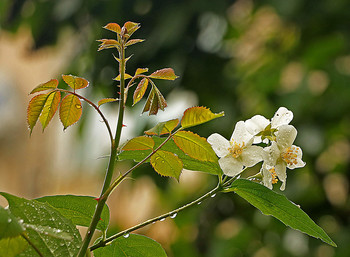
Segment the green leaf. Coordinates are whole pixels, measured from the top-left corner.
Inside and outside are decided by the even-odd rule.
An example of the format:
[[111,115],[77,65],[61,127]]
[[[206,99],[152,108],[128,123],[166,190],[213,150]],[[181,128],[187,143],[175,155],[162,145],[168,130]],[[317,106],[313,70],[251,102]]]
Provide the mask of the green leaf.
[[138,150],[144,150],[153,149],[154,145],[154,142],[152,138],[147,136],[139,136],[128,141],[122,148],[123,151]]
[[[39,202],[35,200],[29,200],[11,195],[7,193],[0,193],[1,195],[5,197],[9,204],[9,208],[12,214],[23,221],[23,223],[39,228],[42,227],[48,227],[70,234],[70,240],[65,240],[47,235],[45,233],[39,233],[35,230],[27,228],[26,233],[30,239],[45,257],[76,256],[79,247],[82,242],[80,234],[76,227],[72,223],[71,221],[63,216],[55,209],[48,204]],[[24,252],[24,256],[37,256],[35,251],[30,247]]]
[[25,229],[23,226],[17,219],[8,209],[4,209],[4,208],[0,206],[0,239],[19,236]]
[[60,119],[64,127],[64,130],[68,127],[76,123],[80,118],[82,114],[82,106],[80,101],[78,97],[72,94],[68,94],[70,95],[65,96],[62,101],[60,107],[60,111],[59,113]]
[[44,130],[52,119],[58,108],[61,98],[61,93],[57,91],[55,92],[53,92],[48,96],[39,119],[42,125],[43,130],[44,132]]
[[[53,196],[45,196],[34,200],[41,202],[46,202],[57,210],[65,217],[73,222],[73,224],[88,227],[94,214],[97,202],[94,197],[86,196],[64,195],[57,195]],[[101,219],[97,225],[97,229],[104,231],[108,228],[109,220],[109,210],[107,205],[105,204],[101,215]]]
[[189,131],[179,131],[174,135],[173,139],[177,146],[186,154],[193,158],[203,161],[217,162],[219,160],[218,159],[210,144],[209,144],[205,138],[201,137],[198,135]]
[[[165,151],[171,152],[177,155],[181,160],[183,164],[183,168],[188,170],[199,171],[207,173],[214,175],[222,175],[222,171],[217,161],[215,162],[204,161],[200,161],[191,157],[187,155],[180,149],[176,145],[173,140],[169,140],[161,149]],[[144,150],[140,151],[134,150],[136,151],[122,151],[118,156],[118,160],[133,160],[136,162],[140,162],[150,154],[153,150]],[[164,142],[165,138],[162,138],[155,136],[153,138],[155,144],[154,148],[157,148],[160,144]]]
[[142,99],[147,89],[148,85],[148,80],[147,78],[143,78],[139,83],[137,87],[134,92],[133,97],[133,105],[134,105]]
[[120,28],[119,24],[115,23],[108,23],[107,25],[102,28],[104,28],[113,32],[120,34],[121,30],[121,26]]
[[107,103],[119,101],[121,99],[111,98],[106,98],[102,99],[98,101],[98,105],[99,107],[104,104]]
[[222,112],[215,114],[211,112],[208,108],[204,107],[192,107],[190,108],[189,108],[185,111],[181,121],[181,125],[183,128],[187,128],[191,127],[207,122],[216,118],[224,116],[224,112]]
[[93,253],[95,257],[139,257],[167,257],[166,253],[160,244],[152,239],[142,235],[130,234],[128,238],[120,237],[115,240],[110,244],[108,246],[96,249]]
[[177,156],[173,153],[167,151],[159,150],[154,154],[153,154],[150,160],[150,162],[155,171],[159,174],[163,176],[167,176],[176,178],[178,181],[183,168],[183,164],[179,157]]
[[31,229],[37,232],[37,233],[45,235],[59,239],[67,240],[71,240],[72,238],[67,232],[60,230],[62,229],[50,228],[52,227],[38,225],[28,224],[23,223],[23,226],[27,228],[27,229]]
[[31,94],[38,92],[47,90],[52,89],[56,89],[58,85],[58,80],[56,79],[51,79],[51,80],[45,83],[43,83],[34,88],[30,93]]
[[23,252],[29,245],[25,239],[20,236],[16,236],[18,237],[6,238],[0,240],[0,256],[3,257],[14,257]]
[[47,94],[40,94],[36,96],[31,99],[28,105],[27,112],[27,122],[29,126],[30,132],[31,135],[33,129],[36,124],[39,117],[44,107],[46,101],[48,97],[49,93]]
[[286,225],[316,238],[318,238],[330,245],[336,247],[336,245],[324,231],[324,230],[315,224],[314,222],[301,208],[290,201],[284,196],[273,191],[260,184],[244,179],[236,179],[227,191],[233,191],[239,195],[261,211],[264,215],[271,215],[283,222]]
[[85,88],[89,86],[89,82],[86,79],[79,77],[71,75],[62,75],[63,80],[74,90],[79,89]]
[[174,70],[171,68],[163,68],[165,69],[158,70],[152,73],[149,77],[151,78],[158,79],[170,80],[174,80],[179,77],[177,75],[176,77]]
[[150,135],[160,135],[169,134],[176,128],[179,123],[179,120],[177,119],[173,119],[168,121],[158,123],[156,126],[146,131],[145,130],[145,134]]

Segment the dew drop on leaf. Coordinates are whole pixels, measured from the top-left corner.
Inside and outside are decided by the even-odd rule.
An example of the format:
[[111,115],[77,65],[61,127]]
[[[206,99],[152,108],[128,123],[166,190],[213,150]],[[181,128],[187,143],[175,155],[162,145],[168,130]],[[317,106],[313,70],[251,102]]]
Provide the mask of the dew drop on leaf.
[[74,106],[78,109],[81,109],[83,107],[79,104],[77,104]]

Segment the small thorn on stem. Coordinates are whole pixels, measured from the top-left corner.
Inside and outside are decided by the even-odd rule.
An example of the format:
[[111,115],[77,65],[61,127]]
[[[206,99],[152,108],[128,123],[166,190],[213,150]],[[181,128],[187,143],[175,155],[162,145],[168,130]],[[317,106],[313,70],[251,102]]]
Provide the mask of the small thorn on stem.
[[122,127],[127,127],[127,125],[123,124],[122,123]]
[[94,198],[94,201],[95,199],[98,203],[100,200],[100,198]]

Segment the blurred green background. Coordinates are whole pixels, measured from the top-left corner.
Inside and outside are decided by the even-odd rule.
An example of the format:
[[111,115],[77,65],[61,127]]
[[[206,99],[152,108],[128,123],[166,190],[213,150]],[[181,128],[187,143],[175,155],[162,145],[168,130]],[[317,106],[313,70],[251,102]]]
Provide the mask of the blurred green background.
[[[140,116],[142,103],[127,111],[125,139],[138,135],[157,121],[179,116],[188,107],[194,105],[208,106],[213,112],[225,111],[225,117],[194,128],[193,131],[204,137],[216,132],[229,138],[237,121],[247,119],[258,113],[270,119],[278,108],[283,105],[294,112],[292,124],[299,130],[296,142],[303,150],[306,167],[288,172],[287,189],[282,193],[302,207],[309,216],[329,234],[339,247],[333,248],[315,239],[288,228],[273,218],[265,216],[234,194],[220,194],[197,207],[182,212],[175,218],[139,231],[162,243],[169,256],[213,257],[246,256],[262,257],[269,256],[315,256],[320,257],[349,256],[350,229],[349,225],[350,213],[349,194],[350,128],[350,2],[346,0],[277,1],[273,0],[252,1],[248,0],[229,1],[225,0],[129,0],[62,0],[58,1],[40,0],[1,0],[0,7],[0,190],[31,198],[45,194],[68,193],[98,195],[102,182],[105,161],[96,158],[108,154],[107,134],[97,116],[86,106],[85,115],[80,123],[63,133],[57,120],[42,134],[37,127],[30,140],[25,121],[28,92],[38,84],[69,73],[87,78],[92,84],[84,94],[95,100],[105,97],[116,97],[116,84],[112,80],[117,74],[117,64],[111,55],[112,50],[97,51],[98,39],[114,37],[112,33],[101,28],[108,23],[132,21],[141,23],[141,29],[132,36],[147,40],[143,43],[128,48],[128,54],[134,54],[128,63],[127,70],[131,75],[137,67],[147,67],[152,71],[165,67],[172,67],[180,77],[174,82],[159,82],[159,87],[168,100],[168,110],[149,121],[147,115]],[[159,176],[146,165],[133,173],[134,180],[125,181],[109,202],[112,212],[112,228],[116,231],[186,203],[215,186],[216,177],[185,171],[179,183]],[[112,104],[104,109],[114,120],[117,106]],[[120,170],[131,164],[121,163]]]

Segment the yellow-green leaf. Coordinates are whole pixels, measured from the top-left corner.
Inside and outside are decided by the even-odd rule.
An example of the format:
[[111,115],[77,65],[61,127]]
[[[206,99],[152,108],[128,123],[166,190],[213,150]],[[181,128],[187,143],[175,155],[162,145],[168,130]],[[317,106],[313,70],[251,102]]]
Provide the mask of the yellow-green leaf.
[[181,121],[181,127],[186,128],[198,125],[207,122],[216,118],[224,116],[224,112],[221,112],[216,114],[211,112],[209,108],[203,107],[193,107],[189,108],[185,111]]
[[57,110],[61,99],[61,93],[57,91],[52,93],[48,96],[39,119],[42,125],[43,131],[47,126],[53,117]]
[[[130,75],[125,73],[124,78],[125,79],[130,79],[133,77]],[[119,81],[120,81],[120,76],[121,78],[120,74],[115,78],[114,79],[114,80]]]
[[216,162],[218,159],[210,144],[209,144],[205,138],[201,137],[198,135],[189,131],[179,131],[173,136],[174,141],[179,148],[186,154],[193,158],[194,158],[198,160],[205,161]]
[[179,123],[179,119],[174,119],[167,121],[158,123],[156,126],[146,131],[145,130],[145,134],[150,135],[160,135],[169,134],[176,128]]
[[82,114],[82,107],[81,102],[78,97],[72,94],[69,94],[63,98],[62,102],[61,102],[59,115],[63,126],[64,126],[64,130],[68,127],[76,123],[80,118]]
[[138,68],[135,73],[135,77],[137,75],[143,74],[142,73],[148,72],[148,68]]
[[86,79],[79,77],[71,75],[62,75],[63,80],[73,89],[76,90],[76,89],[80,89],[88,87],[89,83]]
[[98,106],[100,106],[106,103],[119,101],[121,99],[111,98],[105,98],[98,101]]
[[30,132],[31,135],[33,129],[36,124],[39,117],[44,107],[46,101],[48,97],[49,93],[45,94],[40,94],[36,96],[31,99],[28,105],[27,112],[27,122],[29,126]]
[[51,79],[51,80],[45,83],[43,83],[34,88],[30,93],[31,94],[38,92],[47,90],[52,89],[56,89],[58,85],[58,80],[56,79]]
[[124,145],[122,149],[123,151],[136,150],[146,150],[153,149],[154,145],[154,141],[151,137],[145,136],[140,136],[130,140]]
[[108,23],[107,25],[102,28],[104,28],[111,31],[119,34],[121,32],[121,28],[119,24],[115,23]]
[[159,150],[153,155],[152,156],[150,162],[152,166],[156,172],[163,176],[167,176],[176,178],[178,181],[183,168],[183,164],[181,160],[181,159],[171,152]]
[[133,99],[133,105],[134,105],[142,99],[145,93],[148,86],[148,80],[147,78],[143,78],[139,83],[137,87],[134,92]]
[[152,73],[149,77],[151,78],[160,79],[170,80],[174,80],[179,77],[177,76],[176,76],[173,69],[171,68],[163,68],[165,69],[158,70]]
[[133,45],[137,43],[143,42],[145,40],[143,39],[131,39],[133,40],[128,40],[126,44],[125,45],[126,47],[129,46]]

